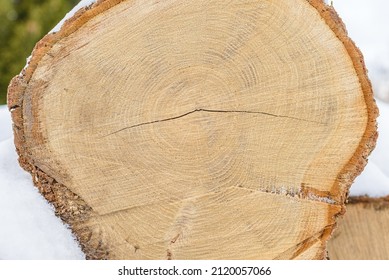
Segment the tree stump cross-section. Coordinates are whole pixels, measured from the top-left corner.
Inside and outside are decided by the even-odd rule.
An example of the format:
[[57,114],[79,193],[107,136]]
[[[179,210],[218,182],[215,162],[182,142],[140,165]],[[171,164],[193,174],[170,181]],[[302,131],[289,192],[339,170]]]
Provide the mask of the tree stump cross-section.
[[134,1],[104,0],[82,9],[66,22],[59,32],[45,36],[35,47],[30,63],[9,85],[8,102],[13,117],[15,142],[22,166],[32,174],[35,183],[45,198],[55,206],[57,215],[70,225],[88,258],[93,259],[325,259],[326,244],[335,226],[337,217],[343,214],[349,186],[365,165],[367,157],[375,145],[377,111],[361,53],[347,36],[344,26],[334,10],[319,0],[242,0]]

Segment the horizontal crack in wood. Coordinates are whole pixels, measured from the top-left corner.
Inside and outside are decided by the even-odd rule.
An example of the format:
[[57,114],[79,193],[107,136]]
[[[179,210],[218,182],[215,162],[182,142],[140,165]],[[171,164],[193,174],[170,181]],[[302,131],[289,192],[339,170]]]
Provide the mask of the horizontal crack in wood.
[[[272,191],[264,189],[258,188],[253,189],[239,185],[240,186],[232,186],[225,189],[224,192],[232,189],[243,190],[252,193],[258,192],[259,193],[264,193],[272,195],[278,195],[287,197],[293,199],[304,200],[312,202],[317,202],[324,203],[328,205],[341,205],[337,202],[328,201],[328,198],[315,195],[313,196],[303,196],[300,191],[293,192],[287,191]],[[96,213],[100,218],[103,217],[115,215],[119,213],[130,211],[136,209],[136,208],[149,207],[156,205],[159,203],[170,204],[181,203],[186,201],[195,200],[208,196],[214,195],[218,193],[222,193],[224,191],[220,190],[221,191],[214,191],[206,193],[201,195],[193,196],[181,199],[177,199],[172,201],[170,200],[163,200],[152,203],[146,204],[134,205],[115,210],[109,212],[101,213]]]
[[182,118],[197,112],[220,113],[235,113],[256,114],[263,115],[280,118],[284,118],[311,123],[323,125],[326,123],[320,122],[294,117],[269,113],[265,112],[257,111],[235,110],[223,110],[201,109],[196,109],[191,111],[184,114],[174,117],[158,120],[146,122],[129,126],[113,132],[102,137],[103,138],[134,128],[142,126],[165,122]]

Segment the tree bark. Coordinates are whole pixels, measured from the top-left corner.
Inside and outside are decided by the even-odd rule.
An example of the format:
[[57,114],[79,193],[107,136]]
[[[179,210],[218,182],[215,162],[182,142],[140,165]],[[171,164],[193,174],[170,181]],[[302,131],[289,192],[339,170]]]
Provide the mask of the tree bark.
[[66,22],[58,33],[47,35],[36,45],[29,66],[10,83],[8,103],[13,116],[16,145],[22,166],[32,174],[35,183],[47,200],[54,204],[57,214],[71,226],[88,258],[101,259],[321,259],[326,257],[326,244],[335,226],[337,217],[343,214],[349,186],[365,165],[367,157],[375,145],[377,111],[361,53],[347,36],[346,30],[334,10],[319,0],[195,1],[132,1],[104,0],[82,10]]

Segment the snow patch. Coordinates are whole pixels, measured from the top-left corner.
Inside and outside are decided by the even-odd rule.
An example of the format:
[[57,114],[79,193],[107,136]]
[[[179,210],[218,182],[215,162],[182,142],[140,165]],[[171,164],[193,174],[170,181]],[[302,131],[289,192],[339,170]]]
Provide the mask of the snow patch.
[[[1,142],[12,137],[13,133],[12,130],[12,126],[11,115],[8,110],[7,106],[3,105],[1,106],[0,107],[0,142]],[[1,156],[0,159],[1,161]]]
[[0,235],[0,259],[84,259],[85,257],[74,238],[71,232],[54,213],[54,210],[39,193],[37,189],[33,186],[31,175],[23,170],[18,163],[18,158],[13,141],[11,122],[10,114],[5,106],[0,106],[0,222],[1,226]]
[[317,201],[333,205],[336,204],[336,201],[330,198],[326,197],[321,197],[310,193],[307,197],[307,199],[314,201]]
[[55,33],[61,30],[62,27],[66,21],[67,20],[71,18],[76,12],[83,8],[91,5],[97,1],[98,0],[81,0],[71,11],[67,13],[63,19],[48,33]]
[[297,188],[285,186],[274,186],[270,189],[264,189],[264,190],[260,188],[258,190],[266,192],[273,194],[282,195],[284,196],[295,197],[299,195],[301,190],[300,188]]
[[24,70],[29,66],[32,56],[31,54],[26,60],[26,64],[19,75],[20,77],[22,75],[23,71]]

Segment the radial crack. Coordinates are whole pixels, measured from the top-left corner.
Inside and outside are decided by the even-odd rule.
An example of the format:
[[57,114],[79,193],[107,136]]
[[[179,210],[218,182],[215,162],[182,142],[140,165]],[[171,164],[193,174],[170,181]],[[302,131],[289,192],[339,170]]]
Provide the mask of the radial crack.
[[256,114],[263,115],[280,118],[284,118],[301,121],[309,123],[319,124],[321,125],[325,125],[325,123],[294,117],[284,115],[280,115],[259,111],[236,110],[222,110],[202,109],[196,109],[180,115],[173,117],[167,118],[153,121],[145,122],[122,128],[122,129],[113,132],[102,137],[107,137],[121,132],[127,130],[142,126],[154,124],[179,119],[198,112],[219,113],[235,113]]

